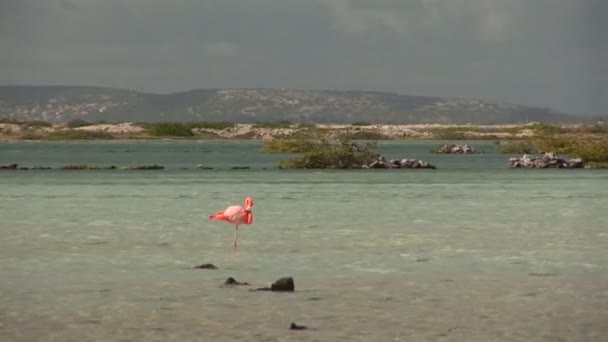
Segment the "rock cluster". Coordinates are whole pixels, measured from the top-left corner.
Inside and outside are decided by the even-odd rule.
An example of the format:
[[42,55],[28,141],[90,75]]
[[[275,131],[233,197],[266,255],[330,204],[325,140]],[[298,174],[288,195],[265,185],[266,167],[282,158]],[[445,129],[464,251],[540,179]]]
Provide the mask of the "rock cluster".
[[477,153],[475,149],[467,144],[463,145],[447,144],[435,148],[432,152],[434,153],[443,154],[472,154]]
[[367,164],[362,166],[365,169],[396,169],[400,168],[417,169],[436,169],[436,167],[425,161],[414,159],[405,159],[399,160],[395,159],[387,160],[382,156],[379,156],[378,158]]
[[546,153],[541,157],[536,157],[525,154],[520,158],[509,158],[509,167],[514,168],[565,168],[569,169],[578,168],[584,168],[585,166],[581,158],[572,159],[568,159],[560,158],[556,156],[552,153]]
[[18,164],[14,164],[14,163],[12,164],[0,165],[0,169],[7,170],[14,170],[18,169]]
[[253,291],[262,291],[283,292],[294,292],[295,290],[294,280],[293,277],[283,277],[272,283],[270,287],[266,287],[254,289]]
[[[119,167],[112,165],[103,167],[94,165],[82,164],[67,164],[69,165],[64,165],[58,168],[60,170],[114,170],[118,169],[123,170],[163,170],[165,166],[157,165],[158,164],[150,165],[133,166]],[[20,167],[15,163],[11,163],[13,164],[0,165],[0,170],[48,170],[53,169],[50,167],[41,166],[27,167]]]
[[40,166],[28,167],[19,167],[18,164],[14,163],[10,163],[12,164],[0,165],[0,170],[45,170],[52,169],[49,167]]

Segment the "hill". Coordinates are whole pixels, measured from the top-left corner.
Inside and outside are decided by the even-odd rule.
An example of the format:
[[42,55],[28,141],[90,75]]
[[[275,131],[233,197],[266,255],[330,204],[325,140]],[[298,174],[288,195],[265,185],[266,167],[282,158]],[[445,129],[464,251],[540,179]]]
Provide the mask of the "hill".
[[551,122],[572,122],[573,118],[565,114],[556,112],[550,109],[466,99],[413,96],[381,92],[353,91],[317,91],[274,89],[202,89],[166,94],[153,94],[112,88],[77,86],[0,86],[0,118],[22,121],[45,121],[53,123],[63,123],[77,119],[93,122],[97,121],[116,122],[129,121],[134,122],[185,121],[225,121],[246,123],[280,121],[346,124],[356,122],[366,122],[388,124],[438,123],[443,124],[495,124],[522,123],[530,121]]

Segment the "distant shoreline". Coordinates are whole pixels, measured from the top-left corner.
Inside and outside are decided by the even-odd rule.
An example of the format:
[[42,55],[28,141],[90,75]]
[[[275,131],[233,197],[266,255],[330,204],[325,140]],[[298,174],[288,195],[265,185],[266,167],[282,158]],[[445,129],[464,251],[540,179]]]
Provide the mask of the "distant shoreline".
[[[193,141],[202,140],[209,141],[270,140],[279,138],[294,139],[330,139],[347,138],[353,140],[527,140],[533,138],[538,127],[546,124],[533,123],[525,124],[471,125],[422,124],[397,125],[375,124],[299,124],[277,123],[243,124],[221,123],[163,123],[147,124],[129,122],[117,123],[101,123],[95,124],[83,122],[77,124],[50,124],[42,122],[19,122],[17,123],[0,123],[0,141],[58,141],[91,140],[115,140],[144,142],[149,141]],[[558,126],[571,134],[581,135],[604,133],[608,128],[602,125],[576,124],[566,124]]]

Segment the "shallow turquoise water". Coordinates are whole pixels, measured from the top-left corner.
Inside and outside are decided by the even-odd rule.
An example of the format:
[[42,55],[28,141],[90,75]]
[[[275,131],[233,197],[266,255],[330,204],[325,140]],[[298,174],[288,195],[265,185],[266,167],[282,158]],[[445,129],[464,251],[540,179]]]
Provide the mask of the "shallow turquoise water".
[[[27,166],[78,163],[127,165],[160,164],[168,168],[162,171],[0,171],[0,341],[160,340],[234,340],[493,341],[601,341],[608,331],[608,172],[596,170],[506,170],[506,156],[493,154],[493,144],[474,144],[489,153],[470,156],[441,156],[429,154],[432,142],[386,143],[381,146],[388,157],[426,159],[438,166],[437,170],[284,171],[273,169],[277,161],[286,156],[259,154],[257,144],[249,142],[156,142],[0,143],[0,164],[15,162]],[[254,198],[254,224],[241,230],[238,254],[232,251],[233,229],[228,225],[207,220],[208,215],[230,204],[240,204],[248,194]],[[247,288],[220,288],[228,276],[263,287],[282,276],[294,276],[297,291],[292,294],[249,292]],[[292,321],[310,326],[311,330],[292,332],[286,329]],[[213,262],[220,270],[191,270],[192,265]],[[192,169],[200,163],[216,168],[210,171]],[[252,170],[229,170],[233,166],[250,166]]]

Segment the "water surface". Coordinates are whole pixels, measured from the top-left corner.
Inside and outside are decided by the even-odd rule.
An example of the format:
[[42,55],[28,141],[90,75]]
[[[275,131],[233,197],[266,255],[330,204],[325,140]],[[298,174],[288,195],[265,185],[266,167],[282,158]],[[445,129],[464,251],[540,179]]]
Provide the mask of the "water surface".
[[[488,153],[470,156],[434,155],[427,153],[436,142],[385,143],[381,146],[388,158],[421,158],[438,166],[437,170],[282,171],[273,166],[286,155],[260,154],[257,142],[149,142],[27,143],[0,143],[0,164],[16,162],[24,166],[88,163],[101,166],[159,164],[167,167],[161,171],[0,171],[0,341],[87,341],[94,340],[155,341],[350,340],[373,341],[602,341],[608,334],[608,172],[596,170],[512,170],[505,168],[507,156],[495,154],[492,143],[475,143]],[[232,248],[233,229],[229,225],[207,220],[208,215],[230,204],[240,204],[248,194],[254,198],[254,224],[241,230],[239,252],[235,255]],[[220,288],[228,276],[262,287],[283,276],[295,277],[296,293],[249,292],[247,287]],[[192,265],[214,263],[219,270],[193,270]],[[311,327],[305,331],[288,331],[291,321]],[[194,170],[199,162],[215,170]],[[250,166],[252,170],[231,170],[232,166]]]

